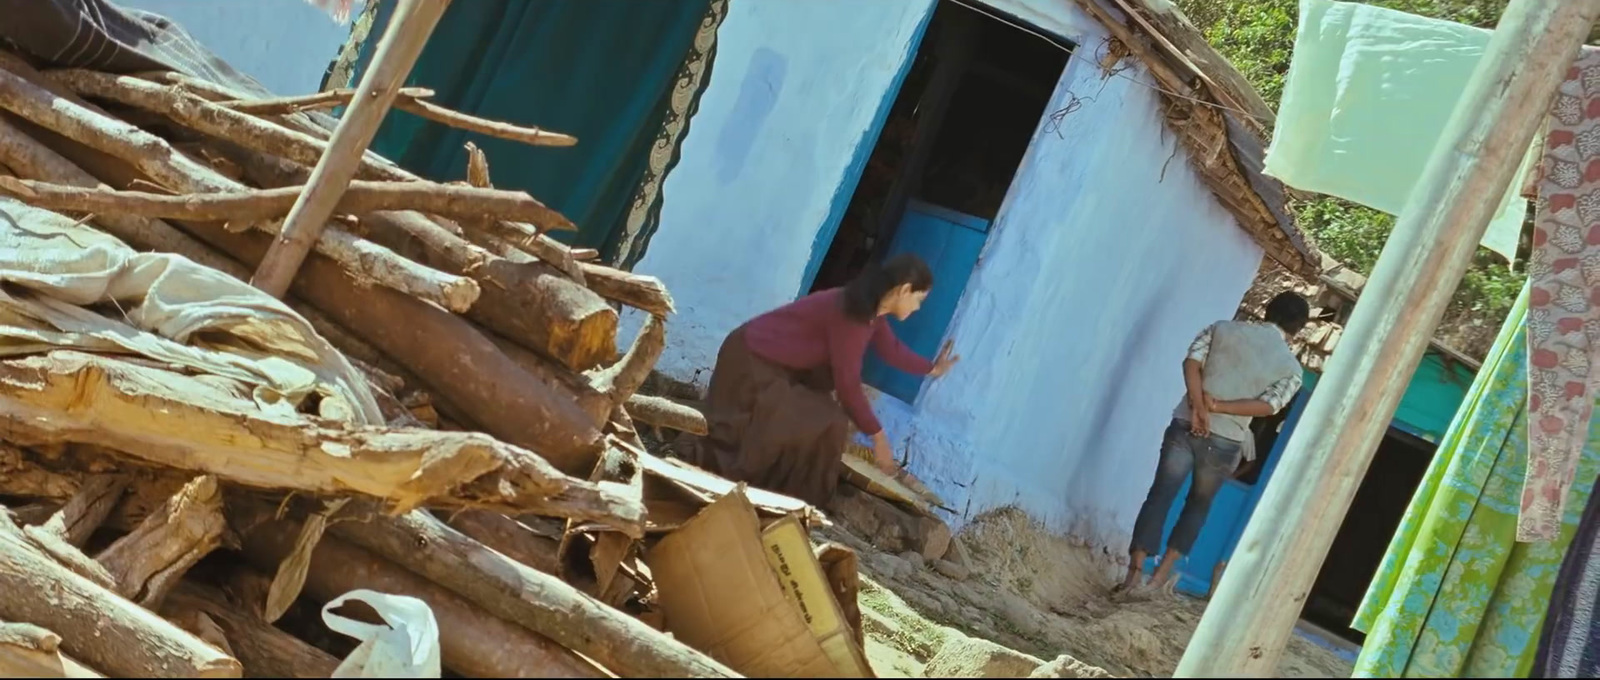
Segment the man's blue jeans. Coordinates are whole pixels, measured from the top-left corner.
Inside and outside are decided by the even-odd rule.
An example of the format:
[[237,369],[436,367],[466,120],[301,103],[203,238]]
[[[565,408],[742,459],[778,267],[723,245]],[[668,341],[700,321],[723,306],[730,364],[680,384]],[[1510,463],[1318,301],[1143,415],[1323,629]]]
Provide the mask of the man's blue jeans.
[[1190,423],[1174,420],[1165,431],[1157,472],[1146,499],[1136,519],[1130,552],[1138,551],[1150,555],[1160,555],[1162,531],[1171,506],[1183,484],[1192,473],[1194,478],[1179,518],[1168,540],[1168,548],[1182,555],[1189,554],[1204,524],[1213,498],[1223,483],[1236,469],[1243,452],[1242,443],[1216,436],[1200,437],[1190,434]]

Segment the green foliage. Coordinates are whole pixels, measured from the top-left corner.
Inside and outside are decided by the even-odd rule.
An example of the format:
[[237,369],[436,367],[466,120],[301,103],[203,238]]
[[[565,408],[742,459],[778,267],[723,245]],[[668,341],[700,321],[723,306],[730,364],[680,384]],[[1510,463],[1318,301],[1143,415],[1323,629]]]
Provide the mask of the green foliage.
[[[1177,4],[1217,50],[1242,72],[1270,104],[1280,100],[1291,59],[1298,16],[1298,0],[1176,0]],[[1525,242],[1516,268],[1508,267],[1504,260],[1481,248],[1456,294],[1447,322],[1460,328],[1459,349],[1481,356],[1520,291],[1526,275],[1520,264],[1527,256]],[[1292,205],[1300,226],[1312,235],[1324,252],[1363,273],[1369,273],[1394,225],[1394,216],[1337,199],[1324,198]],[[1368,0],[1370,4],[1491,29],[1509,0]]]

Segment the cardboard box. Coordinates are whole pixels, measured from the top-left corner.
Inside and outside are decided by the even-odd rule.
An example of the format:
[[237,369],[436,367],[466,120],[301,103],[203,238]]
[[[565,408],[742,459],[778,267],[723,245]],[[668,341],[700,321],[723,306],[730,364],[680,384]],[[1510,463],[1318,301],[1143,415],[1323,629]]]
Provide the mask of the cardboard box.
[[835,597],[834,585],[812,551],[808,534],[798,517],[779,518],[765,531],[742,485],[714,502],[649,549],[647,562],[654,577],[666,631],[748,677],[873,677],[860,645],[859,629],[853,629]]

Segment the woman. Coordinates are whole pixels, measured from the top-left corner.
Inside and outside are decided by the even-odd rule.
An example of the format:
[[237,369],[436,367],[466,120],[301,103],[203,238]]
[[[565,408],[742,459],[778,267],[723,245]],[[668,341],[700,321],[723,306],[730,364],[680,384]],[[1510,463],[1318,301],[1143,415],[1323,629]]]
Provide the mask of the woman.
[[830,500],[839,478],[851,424],[872,438],[877,465],[891,476],[897,471],[891,447],[863,392],[860,375],[864,355],[869,345],[889,365],[912,374],[940,377],[959,359],[943,351],[933,362],[916,354],[899,341],[887,325],[886,315],[903,320],[919,309],[933,283],[931,271],[918,257],[908,254],[894,257],[880,266],[871,266],[845,287],[820,291],[754,318],[730,333],[722,344],[710,383],[707,404],[709,435],[685,454],[697,465],[728,478],[823,505]]

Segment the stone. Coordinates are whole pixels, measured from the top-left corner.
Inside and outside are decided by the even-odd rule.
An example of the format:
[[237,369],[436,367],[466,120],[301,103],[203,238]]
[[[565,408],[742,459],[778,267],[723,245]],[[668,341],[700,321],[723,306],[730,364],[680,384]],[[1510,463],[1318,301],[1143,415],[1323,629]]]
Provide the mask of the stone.
[[910,566],[912,572],[919,571],[925,567],[925,561],[923,557],[920,553],[912,551],[907,551],[900,554],[899,558]]
[[961,635],[951,635],[937,653],[929,661],[924,670],[924,677],[965,678],[1025,678],[1036,669],[1044,665],[1042,660],[988,641]]
[[1063,654],[1051,662],[1041,665],[1030,674],[1028,678],[1113,678],[1114,676],[1102,668],[1085,663],[1069,655]]
[[920,551],[925,560],[929,562],[935,562],[944,558],[947,554],[952,541],[952,532],[944,522],[935,518],[923,516],[918,518]]
[[1040,615],[1034,606],[1023,598],[1012,593],[1001,591],[998,597],[998,611],[1004,619],[1018,630],[1027,634],[1031,634],[1039,630],[1040,626],[1039,621]]
[[937,561],[933,562],[933,569],[940,574],[953,580],[963,581],[970,577],[970,570],[965,566],[942,559]]
[[913,572],[912,566],[900,557],[886,553],[880,553],[877,558],[877,566],[886,578],[900,578]]

